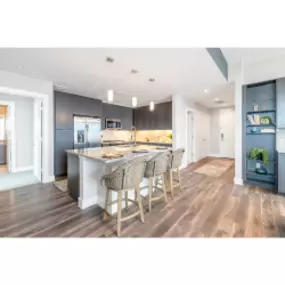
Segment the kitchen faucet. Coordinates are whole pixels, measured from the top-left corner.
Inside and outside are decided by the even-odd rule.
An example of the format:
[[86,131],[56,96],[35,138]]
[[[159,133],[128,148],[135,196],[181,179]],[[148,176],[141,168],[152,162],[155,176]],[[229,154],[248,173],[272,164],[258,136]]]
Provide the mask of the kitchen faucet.
[[133,126],[131,128],[131,140],[133,141],[133,145],[136,145],[136,128],[137,127]]

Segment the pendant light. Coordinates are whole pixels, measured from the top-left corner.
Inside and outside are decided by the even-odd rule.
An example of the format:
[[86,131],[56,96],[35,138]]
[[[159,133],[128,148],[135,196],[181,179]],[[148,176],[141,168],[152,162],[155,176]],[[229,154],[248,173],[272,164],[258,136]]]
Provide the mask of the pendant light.
[[137,98],[136,97],[132,97],[132,107],[136,108],[135,107],[137,106]]
[[114,98],[114,91],[112,90],[108,90],[107,92],[108,102],[111,102],[109,103],[113,102]]
[[150,111],[154,111],[154,102],[152,101],[150,101]]
[[[110,89],[108,90],[107,91],[107,99],[109,103],[112,103],[114,100],[114,90]],[[114,59],[110,57],[107,57],[106,60],[106,62],[112,64],[114,62]],[[109,74],[112,79],[112,65],[111,65],[110,69],[110,73]],[[110,82],[108,85],[110,86]]]

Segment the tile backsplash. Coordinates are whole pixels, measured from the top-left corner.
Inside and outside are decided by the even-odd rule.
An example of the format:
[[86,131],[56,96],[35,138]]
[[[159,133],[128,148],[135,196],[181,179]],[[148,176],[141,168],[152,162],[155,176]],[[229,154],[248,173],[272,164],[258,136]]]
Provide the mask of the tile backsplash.
[[172,130],[147,130],[145,131],[137,131],[136,134],[136,140],[139,141],[145,141],[148,139],[149,141],[160,142],[170,142],[173,140],[169,138],[169,135],[172,134]]
[[129,141],[131,136],[131,132],[130,131],[118,130],[104,130],[102,131],[101,132],[101,140],[104,141],[120,140],[125,141]]

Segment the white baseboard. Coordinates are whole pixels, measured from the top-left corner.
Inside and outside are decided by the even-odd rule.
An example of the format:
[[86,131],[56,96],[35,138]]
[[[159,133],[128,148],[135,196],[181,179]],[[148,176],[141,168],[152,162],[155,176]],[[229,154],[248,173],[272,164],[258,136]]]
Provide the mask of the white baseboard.
[[53,175],[51,176],[47,176],[49,177],[43,178],[42,184],[43,183],[49,183],[55,181],[55,176]]
[[17,172],[30,171],[34,169],[34,167],[32,166],[27,166],[23,167],[20,167],[12,168],[12,171],[10,172]]
[[86,199],[78,198],[78,205],[81,209],[85,209],[96,204],[97,204],[97,198],[96,196],[94,197],[88,198]]
[[234,184],[237,185],[243,185],[243,179],[241,178],[236,178],[235,176],[234,180]]
[[211,154],[208,156],[214,157],[225,158],[229,158],[233,159],[236,157],[232,156],[226,156],[228,157],[223,156],[220,154]]

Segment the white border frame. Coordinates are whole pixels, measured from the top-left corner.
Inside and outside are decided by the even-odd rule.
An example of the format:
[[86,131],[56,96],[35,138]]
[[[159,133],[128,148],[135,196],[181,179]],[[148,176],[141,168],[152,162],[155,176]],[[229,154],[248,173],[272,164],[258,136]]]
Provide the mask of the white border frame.
[[190,111],[193,115],[193,153],[193,162],[190,163],[198,162],[197,161],[197,136],[196,127],[197,111],[191,108],[187,108],[186,111],[186,133],[187,131],[186,138],[186,148],[187,166],[188,164],[188,151],[189,153],[188,146],[188,127],[189,129],[188,120],[188,114]]
[[0,87],[0,93],[3,93],[9,95],[15,95],[19,96],[26,97],[38,98],[42,100],[43,104],[43,122],[42,124],[43,128],[42,133],[42,167],[42,183],[47,183],[53,181],[54,181],[54,176],[50,177],[48,173],[49,149],[49,125],[48,127],[49,120],[49,116],[48,118],[49,112],[48,95],[35,92],[27,91],[23,90],[4,87]]

